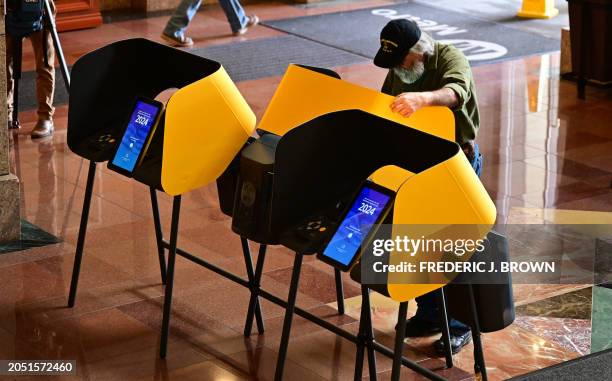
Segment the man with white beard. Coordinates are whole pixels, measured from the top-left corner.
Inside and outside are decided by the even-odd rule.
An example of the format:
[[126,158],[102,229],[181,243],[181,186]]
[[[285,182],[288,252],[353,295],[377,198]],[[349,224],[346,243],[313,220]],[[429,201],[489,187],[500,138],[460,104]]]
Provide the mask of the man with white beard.
[[[390,108],[406,118],[420,108],[427,106],[446,106],[452,110],[455,118],[455,138],[476,172],[480,177],[483,157],[474,141],[479,128],[479,114],[473,78],[469,62],[462,52],[455,47],[438,42],[420,29],[415,21],[404,19],[398,19],[389,22],[381,31],[380,40],[381,46],[373,61],[375,65],[389,70],[381,91],[395,97]],[[418,307],[415,316],[406,322],[406,337],[428,336],[441,331],[436,297],[436,293],[432,292],[416,299]],[[468,326],[454,319],[449,319],[452,352],[457,353],[471,341],[471,332]],[[440,353],[444,353],[444,342],[440,339],[434,342],[435,349]]]

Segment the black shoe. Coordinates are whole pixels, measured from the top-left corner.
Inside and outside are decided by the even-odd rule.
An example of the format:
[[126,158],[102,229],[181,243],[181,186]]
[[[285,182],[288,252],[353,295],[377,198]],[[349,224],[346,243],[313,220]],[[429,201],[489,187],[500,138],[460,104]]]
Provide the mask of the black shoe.
[[[471,331],[469,331],[461,335],[450,334],[450,340],[452,352],[454,354],[458,353],[463,347],[470,343],[472,338]],[[440,338],[433,343],[434,348],[438,354],[446,354],[444,342],[442,338]]]
[[31,138],[36,139],[46,137],[52,135],[54,130],[54,125],[52,120],[38,120],[34,128],[31,133]]
[[[433,335],[442,331],[439,325],[434,323],[431,323],[422,319],[413,317],[406,321],[405,337],[424,337]],[[397,331],[397,325],[396,328]]]

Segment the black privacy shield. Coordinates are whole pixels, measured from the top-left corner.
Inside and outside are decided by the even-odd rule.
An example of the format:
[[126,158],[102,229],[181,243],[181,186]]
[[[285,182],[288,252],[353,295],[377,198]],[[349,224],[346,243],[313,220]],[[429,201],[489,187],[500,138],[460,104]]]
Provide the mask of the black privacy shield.
[[352,194],[366,178],[376,170],[387,165],[395,165],[413,172],[418,173],[447,160],[459,152],[459,146],[455,143],[394,122],[360,110],[345,110],[322,115],[287,132],[280,140],[276,149],[270,223],[270,243],[275,243],[283,229],[288,229],[323,206],[332,205]]
[[78,155],[91,161],[102,162],[111,159],[116,145],[103,150],[93,148],[90,140],[106,132],[118,135],[116,144],[120,138],[132,106],[137,96],[153,98],[166,89],[183,87],[217,71],[220,67],[219,63],[173,48],[141,38],[135,38],[116,42],[86,54],[77,61],[72,68],[69,101],[67,142],[70,149]]

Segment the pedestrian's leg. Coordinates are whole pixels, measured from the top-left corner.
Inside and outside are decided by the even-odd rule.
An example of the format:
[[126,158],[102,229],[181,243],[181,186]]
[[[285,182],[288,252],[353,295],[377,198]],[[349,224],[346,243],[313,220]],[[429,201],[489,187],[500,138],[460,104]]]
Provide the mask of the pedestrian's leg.
[[240,29],[246,26],[248,19],[245,13],[243,8],[238,0],[219,0],[220,5],[225,13],[233,33],[236,32]]
[[54,96],[55,76],[54,62],[55,58],[55,51],[52,38],[51,33],[47,28],[40,31],[33,33],[30,37],[34,52],[36,65],[36,90],[38,106],[38,120],[52,120],[54,112],[53,101]]
[[168,21],[163,33],[168,36],[171,36],[175,38],[181,39],[190,22],[193,18],[201,5],[202,0],[182,0]]

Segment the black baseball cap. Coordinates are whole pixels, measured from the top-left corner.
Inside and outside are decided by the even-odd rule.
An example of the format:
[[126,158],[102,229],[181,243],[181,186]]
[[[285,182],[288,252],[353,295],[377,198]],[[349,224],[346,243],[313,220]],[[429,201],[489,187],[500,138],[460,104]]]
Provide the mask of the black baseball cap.
[[380,40],[381,46],[374,59],[374,65],[384,68],[392,68],[400,64],[409,51],[419,40],[421,36],[421,31],[416,22],[412,20],[404,19],[397,19],[389,22],[382,30],[380,36]]

